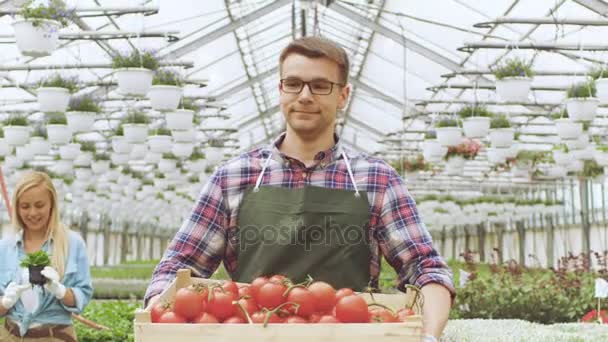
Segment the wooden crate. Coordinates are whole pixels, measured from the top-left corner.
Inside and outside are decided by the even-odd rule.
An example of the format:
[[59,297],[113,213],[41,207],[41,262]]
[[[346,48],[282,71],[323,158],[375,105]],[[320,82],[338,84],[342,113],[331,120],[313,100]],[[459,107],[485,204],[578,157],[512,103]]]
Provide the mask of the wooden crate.
[[[169,341],[190,342],[206,341],[221,342],[235,342],[239,341],[256,342],[277,341],[310,342],[314,341],[329,342],[347,341],[352,342],[420,342],[422,338],[422,320],[420,315],[412,316],[406,322],[394,323],[342,324],[270,324],[265,327],[261,324],[159,324],[151,323],[151,316],[149,310],[138,309],[135,313],[134,330],[135,342],[165,342]],[[217,281],[190,277],[190,270],[179,270],[176,278],[171,284],[161,295],[161,300],[169,300],[173,298],[177,290],[193,283],[212,283]],[[403,308],[411,298],[403,294],[374,294],[375,302],[385,305],[393,309]],[[366,300],[371,301],[370,295],[365,294]]]

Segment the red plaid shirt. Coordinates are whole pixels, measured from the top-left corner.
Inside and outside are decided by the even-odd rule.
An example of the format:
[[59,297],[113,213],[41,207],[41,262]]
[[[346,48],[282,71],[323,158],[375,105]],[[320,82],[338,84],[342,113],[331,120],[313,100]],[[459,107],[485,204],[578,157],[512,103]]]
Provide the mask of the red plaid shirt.
[[[195,276],[209,278],[222,262],[230,275],[237,269],[238,260],[235,252],[238,248],[235,240],[239,205],[245,190],[249,187],[253,187],[272,148],[273,156],[264,174],[261,186],[277,186],[291,188],[311,186],[350,190],[354,190],[344,159],[340,153],[339,142],[332,148],[315,155],[316,165],[307,168],[304,164],[283,154],[278,149],[284,138],[284,133],[271,146],[250,151],[228,162],[216,170],[202,190],[189,218],[181,226],[156,269],[145,296],[145,304],[153,296],[162,292],[174,278],[177,270],[181,268],[190,268]],[[414,200],[407,190],[403,180],[386,162],[342,147],[349,159],[358,189],[367,193],[370,217],[369,225],[372,256],[369,267],[373,285],[377,285],[382,255],[399,275],[399,288],[406,284],[413,284],[421,287],[429,283],[439,283],[455,294],[452,273],[444,260],[433,247],[431,237],[417,212]]]

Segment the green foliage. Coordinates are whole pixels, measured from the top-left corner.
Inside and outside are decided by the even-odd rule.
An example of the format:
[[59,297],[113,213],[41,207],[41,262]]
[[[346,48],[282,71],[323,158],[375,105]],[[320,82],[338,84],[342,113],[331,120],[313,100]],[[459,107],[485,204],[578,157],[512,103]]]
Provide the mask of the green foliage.
[[133,323],[135,310],[141,307],[141,302],[131,301],[92,301],[85,309],[83,316],[99,324],[109,327],[111,330],[95,330],[77,321],[73,322],[79,342],[96,342],[100,341],[109,342],[123,342],[128,341],[130,342],[134,340],[134,330]]
[[150,135],[155,136],[153,135],[158,135],[171,136],[171,132],[170,130],[166,128],[160,127],[160,128],[153,130],[150,133]]
[[594,81],[587,82],[583,82],[572,85],[567,91],[567,98],[586,98],[595,97],[597,92],[596,86]]
[[199,182],[199,178],[196,176],[191,176],[188,178],[188,182],[192,184],[200,183]]
[[206,155],[197,148],[195,149],[194,149],[192,154],[190,155],[189,160],[194,161],[198,160],[205,159]]
[[84,96],[76,97],[71,99],[69,105],[69,111],[90,112],[101,113],[101,108],[96,100],[90,96],[86,95],[82,95]]
[[124,129],[122,124],[118,126],[114,133],[115,136],[124,136]]
[[112,65],[113,69],[130,68],[145,68],[151,70],[158,70],[159,64],[157,58],[152,52],[146,51],[141,52],[138,50],[134,50],[128,55],[122,55],[120,54],[114,57],[113,56]]
[[549,163],[553,163],[552,152],[548,151],[535,151],[523,150],[518,152],[516,159],[519,162],[525,163],[529,163],[533,166],[539,163],[543,163],[544,162]]
[[181,77],[177,72],[170,70],[157,70],[152,81],[152,85],[168,85],[181,87],[183,84]]
[[599,66],[591,70],[588,74],[588,76],[595,80],[603,78],[608,78],[608,69],[604,68],[606,67]]
[[197,112],[200,108],[200,106],[196,105],[194,100],[187,98],[183,97],[181,100],[178,108],[182,109],[191,110]]
[[463,119],[471,117],[491,117],[495,115],[486,108],[487,107],[477,106],[465,106],[458,112],[459,116]]
[[94,156],[94,160],[97,161],[109,161],[111,159],[109,155],[104,153],[96,153]]
[[458,120],[452,119],[443,119],[439,121],[438,121],[435,126],[436,128],[449,127],[458,127],[459,125],[459,124]]
[[4,125],[7,126],[28,126],[28,122],[26,116],[16,115],[14,116],[9,116],[9,118],[4,121]]
[[32,253],[27,253],[25,258],[21,261],[20,266],[26,268],[32,266],[48,266],[52,263],[48,254],[42,250],[36,252]]
[[41,126],[38,126],[34,128],[31,134],[31,137],[41,137],[45,139],[46,139],[49,137],[45,128]]
[[163,159],[169,159],[176,160],[178,159],[177,156],[176,156],[172,153],[163,153],[162,156]]
[[596,150],[600,151],[601,152],[608,153],[608,145],[598,145],[597,147],[596,145]]
[[594,178],[604,174],[604,168],[598,164],[595,160],[591,159],[593,160],[585,160],[584,163],[583,172],[582,170],[581,176],[587,178]]
[[71,17],[73,13],[69,13],[66,8],[63,0],[50,0],[49,7],[42,4],[33,7],[35,0],[29,0],[23,4],[19,13],[22,17],[29,20],[33,20],[33,26],[39,26],[42,24],[42,20],[51,20],[58,21],[64,27],[68,25],[67,19]]
[[436,131],[432,130],[428,130],[430,131],[425,132],[425,139],[430,140],[435,139],[437,138]]
[[552,119],[555,120],[561,119],[565,119],[569,118],[569,115],[567,109],[564,109],[558,113],[553,113],[551,116]]
[[400,174],[404,172],[426,171],[431,169],[431,165],[428,163],[426,163],[422,154],[421,154],[411,158],[406,158],[401,161],[397,160],[391,163],[391,165],[395,170],[396,172]]
[[148,116],[144,113],[139,111],[130,111],[125,117],[122,122],[124,124],[148,124],[149,120]]
[[67,125],[67,119],[64,113],[57,113],[49,117],[47,124],[50,125]]
[[80,145],[81,145],[80,150],[84,152],[96,152],[96,145],[94,141],[79,141]]
[[39,82],[39,87],[48,87],[63,88],[68,89],[70,93],[75,93],[78,89],[78,79],[76,76],[68,77],[63,77],[57,73]]
[[490,126],[491,129],[508,128],[512,127],[508,119],[505,115],[497,115],[491,119]]
[[525,62],[524,60],[517,58],[513,58],[511,59],[507,59],[505,63],[498,66],[494,71],[495,78],[499,80],[508,77],[532,77],[534,74],[532,68],[532,63]]
[[0,125],[0,138],[4,138],[4,131]]

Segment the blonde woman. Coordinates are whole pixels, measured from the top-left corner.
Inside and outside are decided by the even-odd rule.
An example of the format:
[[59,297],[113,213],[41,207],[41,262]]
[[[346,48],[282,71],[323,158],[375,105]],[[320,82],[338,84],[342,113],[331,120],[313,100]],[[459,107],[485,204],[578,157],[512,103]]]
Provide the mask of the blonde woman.
[[[40,172],[32,172],[23,176],[17,184],[12,201],[12,222],[16,233],[7,239],[0,240],[0,317],[6,316],[4,326],[0,327],[0,341],[76,341],[76,336],[71,319],[71,313],[81,313],[90,300],[93,292],[85,244],[81,237],[61,224],[56,191],[49,176]],[[27,254],[41,250],[51,255],[51,266],[46,266],[42,272],[47,281],[44,287],[30,285],[28,270],[20,267],[20,262]]]

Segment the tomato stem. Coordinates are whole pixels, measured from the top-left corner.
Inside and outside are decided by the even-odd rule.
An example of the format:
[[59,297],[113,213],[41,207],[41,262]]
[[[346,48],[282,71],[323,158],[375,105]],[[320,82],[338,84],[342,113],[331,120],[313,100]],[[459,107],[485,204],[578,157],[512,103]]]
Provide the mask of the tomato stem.
[[375,303],[370,303],[369,302],[368,307],[373,306],[377,306],[383,308],[387,310],[393,314],[394,316],[395,312],[392,309],[382,304],[373,302]]
[[245,316],[249,324],[253,324],[253,322],[249,314],[238,300],[237,301],[233,301],[233,305],[234,304],[238,306]]
[[273,314],[278,313],[282,307],[284,307],[286,305],[293,305],[295,308],[294,314],[295,313],[296,315],[300,305],[298,303],[292,302],[285,302],[276,307],[268,312],[265,318],[264,323],[264,327],[266,327],[270,318],[272,315]]

